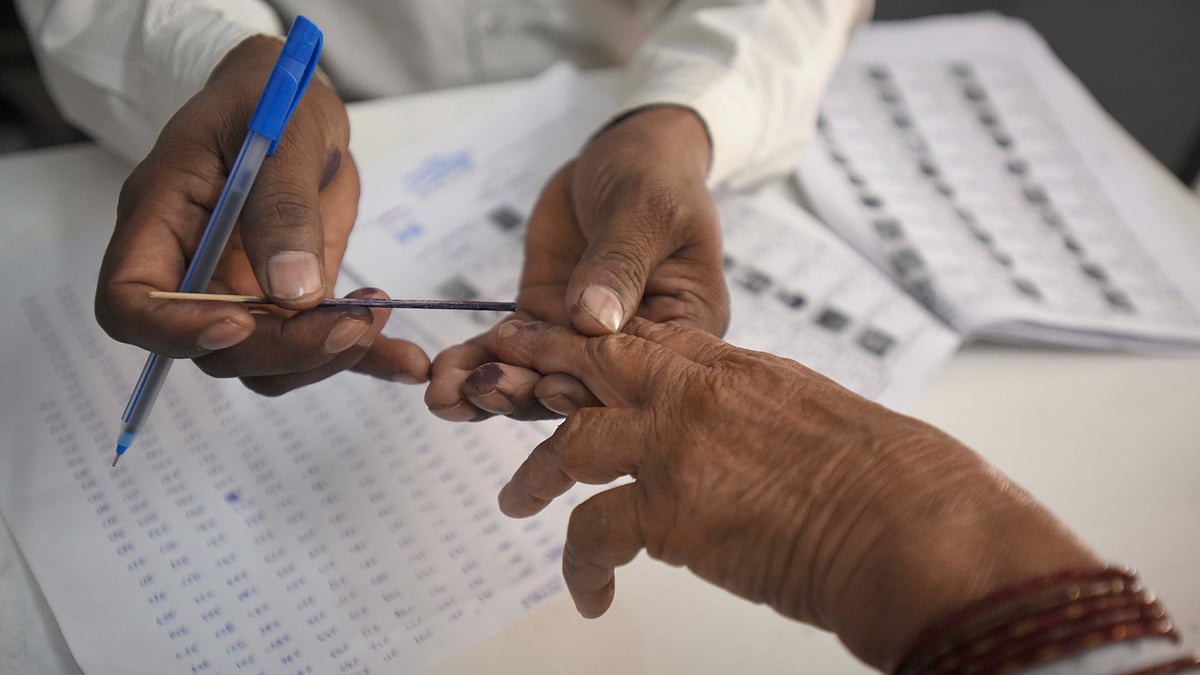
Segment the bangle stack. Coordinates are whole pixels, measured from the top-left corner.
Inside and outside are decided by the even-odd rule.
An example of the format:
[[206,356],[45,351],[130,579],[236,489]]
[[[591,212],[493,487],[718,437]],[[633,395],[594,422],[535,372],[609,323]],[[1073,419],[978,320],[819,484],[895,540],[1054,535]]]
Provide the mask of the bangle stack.
[[[1101,645],[1142,638],[1157,638],[1180,642],[1173,623],[1153,594],[1148,592],[1130,569],[1112,567],[1098,569],[1066,571],[1001,590],[944,617],[922,631],[893,671],[894,675],[922,675],[1011,673],[1076,654]],[[1185,671],[1200,664],[1196,658],[1184,658],[1140,671],[1136,675],[1162,675]]]

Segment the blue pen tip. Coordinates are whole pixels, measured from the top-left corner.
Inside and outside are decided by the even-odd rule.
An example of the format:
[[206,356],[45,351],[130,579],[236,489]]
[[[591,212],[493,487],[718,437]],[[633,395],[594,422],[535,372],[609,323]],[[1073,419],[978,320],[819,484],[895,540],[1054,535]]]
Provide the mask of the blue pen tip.
[[113,462],[111,466],[115,467],[118,461],[128,448],[128,445],[118,444],[116,449],[116,453]]

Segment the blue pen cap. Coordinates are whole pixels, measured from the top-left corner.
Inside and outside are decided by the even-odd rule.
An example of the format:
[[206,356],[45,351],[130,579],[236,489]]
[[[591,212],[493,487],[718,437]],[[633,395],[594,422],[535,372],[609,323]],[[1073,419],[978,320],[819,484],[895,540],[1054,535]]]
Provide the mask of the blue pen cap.
[[291,28],[281,54],[274,67],[248,127],[253,131],[271,139],[269,154],[275,154],[279,139],[306,89],[316,68],[323,42],[323,33],[314,23],[305,17],[298,15]]

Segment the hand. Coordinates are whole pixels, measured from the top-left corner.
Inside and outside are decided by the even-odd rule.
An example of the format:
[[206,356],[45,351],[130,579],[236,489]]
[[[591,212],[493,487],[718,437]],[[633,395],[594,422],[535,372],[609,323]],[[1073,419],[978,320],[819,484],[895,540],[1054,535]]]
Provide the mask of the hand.
[[626,327],[628,333],[591,338],[540,322],[500,324],[489,336],[489,345],[505,362],[547,373],[565,373],[580,380],[606,407],[580,408],[530,454],[498,496],[501,510],[512,517],[530,517],[577,482],[604,484],[627,474],[637,480],[598,494],[574,508],[563,553],[563,576],[580,613],[591,618],[605,613],[614,594],[614,567],[631,561],[643,546],[653,558],[688,568],[702,578],[754,602],[764,602],[786,616],[832,630],[864,661],[887,670],[924,624],[994,590],[1063,569],[1096,566],[1100,563],[1044,509],[960,443],[930,426],[867,401],[791,360],[736,348],[697,330],[636,320]]
[[[252,312],[244,306],[150,300],[149,290],[176,290],[242,144],[252,112],[282,45],[278,40],[252,37],[233,49],[214,70],[205,88],[184,105],[165,127],[152,151],[127,179],[121,191],[116,225],[99,276],[95,305],[98,322],[113,338],[176,358],[192,358],[203,371],[218,377],[239,376],[248,387],[263,394],[279,394],[350,368],[387,378],[424,381],[430,361],[416,345],[379,335],[388,316],[387,310],[313,308],[331,292],[356,214],[359,186],[356,166],[348,150],[349,127],[343,103],[332,89],[314,77],[274,155],[266,160],[208,289],[217,292],[266,295],[287,309]],[[381,298],[380,291],[363,288],[351,295]]]
[[[709,160],[709,144],[703,124],[694,113],[675,107],[647,108],[624,119],[594,138],[575,159],[549,180],[529,220],[516,317],[572,326],[588,336],[616,332],[635,315],[659,322],[671,321],[721,335],[728,324],[728,296],[723,277],[719,224],[712,198],[704,182]],[[543,379],[539,373],[498,362],[484,335],[440,353],[434,362],[425,401],[437,416],[454,421],[479,420],[497,413],[523,419],[554,417],[596,402],[593,396],[575,379],[561,374]]]

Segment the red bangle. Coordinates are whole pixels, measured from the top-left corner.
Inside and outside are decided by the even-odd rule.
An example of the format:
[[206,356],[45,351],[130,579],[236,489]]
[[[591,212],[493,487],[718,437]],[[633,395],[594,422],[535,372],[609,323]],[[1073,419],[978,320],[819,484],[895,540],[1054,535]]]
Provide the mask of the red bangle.
[[1104,620],[1082,627],[1073,627],[1060,633],[1053,634],[1038,642],[993,658],[986,662],[971,661],[965,669],[938,671],[943,673],[960,672],[982,675],[997,673],[1007,673],[1051,661],[1065,658],[1102,645],[1143,638],[1158,637],[1176,640],[1173,623],[1168,619],[1160,619],[1136,617],[1126,621],[1120,619]]
[[1087,599],[1128,593],[1139,593],[1142,589],[1133,572],[1125,568],[1105,567],[1097,569],[1064,571],[993,592],[987,596],[943,617],[921,631],[892,672],[898,675],[921,672],[962,644],[975,641],[980,635],[1006,629],[1024,619]]
[[[893,671],[897,675],[927,675],[1004,673],[1065,657],[1105,644],[1144,638],[1179,640],[1173,624],[1155,597],[1146,591],[1130,570],[1108,567],[1099,569],[1066,571],[1003,589],[938,620],[922,631]],[[1194,665],[1186,660],[1162,664],[1156,668],[1190,669]],[[1153,670],[1153,674],[1177,672]]]
[[1094,631],[1112,624],[1147,619],[1162,619],[1164,614],[1154,601],[1139,594],[1126,594],[1115,596],[1104,596],[1001,626],[950,651],[927,666],[925,671],[930,673],[953,672],[965,663],[985,670],[992,663],[1008,660],[1025,651],[1040,648],[1053,643],[1069,640],[1077,635]]

